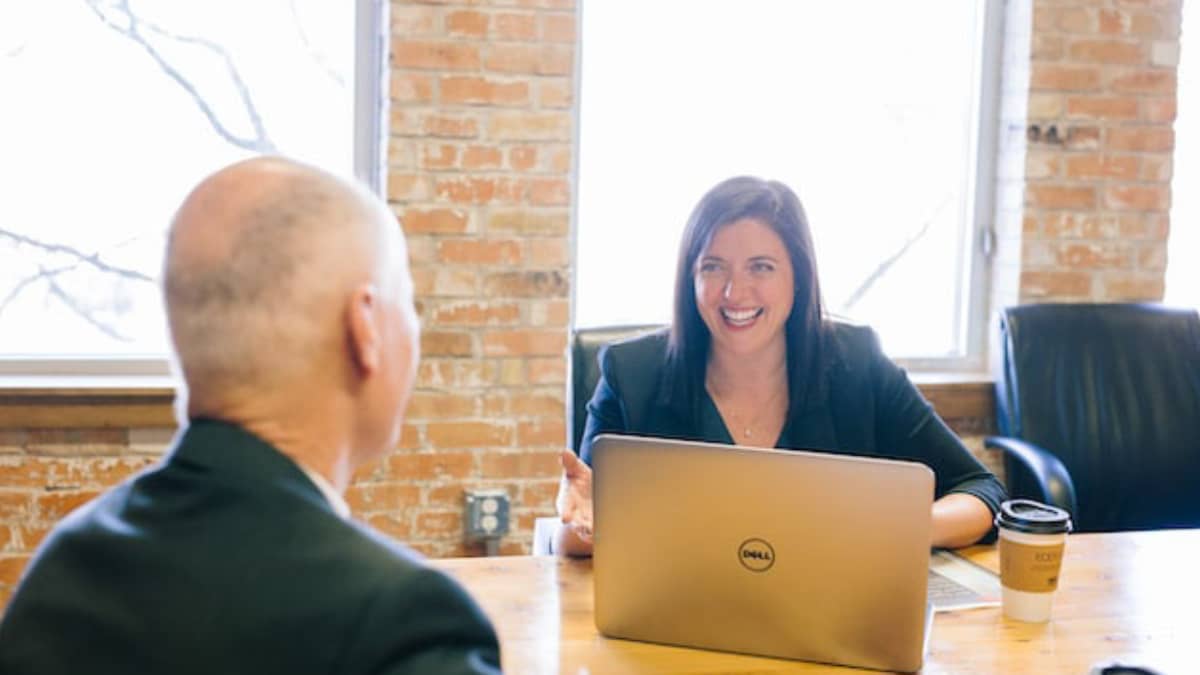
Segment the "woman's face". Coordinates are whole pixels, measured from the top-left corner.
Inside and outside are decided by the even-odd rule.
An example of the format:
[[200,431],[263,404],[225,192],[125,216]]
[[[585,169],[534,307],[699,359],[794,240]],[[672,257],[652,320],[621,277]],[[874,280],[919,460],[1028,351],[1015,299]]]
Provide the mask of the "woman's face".
[[758,220],[747,218],[717,228],[707,247],[696,260],[694,274],[696,300],[700,315],[711,333],[713,349],[741,355],[751,355],[760,353],[775,342],[784,340],[785,323],[792,309],[794,300],[794,276],[791,261],[782,239],[769,227]]

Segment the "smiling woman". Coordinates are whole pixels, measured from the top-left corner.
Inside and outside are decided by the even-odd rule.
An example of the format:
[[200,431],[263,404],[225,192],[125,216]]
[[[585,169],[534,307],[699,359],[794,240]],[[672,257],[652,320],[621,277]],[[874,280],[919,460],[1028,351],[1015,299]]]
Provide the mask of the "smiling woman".
[[884,356],[873,330],[833,320],[824,314],[808,220],[796,195],[782,183],[740,176],[718,184],[702,198],[687,221],[677,262],[674,319],[669,330],[613,345],[600,352],[600,379],[590,402],[579,457],[563,455],[565,478],[558,502],[566,527],[557,551],[590,554],[591,445],[600,433],[620,433],[763,447],[885,457],[925,463],[936,475],[936,501],[932,504],[933,546],[956,547],[972,544],[990,532],[992,517],[1005,495],[1002,486],[943,423],[900,368]]

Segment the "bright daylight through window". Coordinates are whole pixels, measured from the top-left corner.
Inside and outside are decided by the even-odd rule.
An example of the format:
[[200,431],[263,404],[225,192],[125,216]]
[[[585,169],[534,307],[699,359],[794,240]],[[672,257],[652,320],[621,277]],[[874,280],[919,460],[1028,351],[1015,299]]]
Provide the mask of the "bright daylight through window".
[[0,127],[0,181],[5,187],[0,206],[0,358],[11,364],[46,358],[104,359],[166,356],[167,342],[158,285],[166,224],[188,189],[207,174],[228,163],[260,153],[281,153],[351,176],[355,168],[355,3],[318,0],[223,0],[216,2],[121,0],[82,0],[67,3],[36,0],[6,0],[0,7],[0,74],[5,100]]
[[591,0],[582,4],[582,37],[576,326],[668,322],[678,241],[689,211],[707,189],[728,176],[748,174],[781,180],[795,190],[804,204],[814,235],[821,282],[828,311],[875,327],[892,357],[962,360],[980,354],[984,312],[978,223],[989,218],[991,180],[976,169],[990,164],[989,146],[995,130],[987,115],[996,76],[984,77],[985,3],[952,0],[837,2],[793,2],[789,0],[727,0],[692,3]]

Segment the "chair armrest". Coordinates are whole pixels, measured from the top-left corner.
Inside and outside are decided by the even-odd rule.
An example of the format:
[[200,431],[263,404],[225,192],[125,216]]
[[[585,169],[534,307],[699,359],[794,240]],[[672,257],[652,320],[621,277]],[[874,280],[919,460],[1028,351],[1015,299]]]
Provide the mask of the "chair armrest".
[[[985,447],[1002,450],[1005,456],[1015,464],[1026,470],[1041,493],[1037,497],[1041,501],[1063,508],[1073,515],[1077,514],[1075,488],[1068,470],[1057,457],[1039,446],[1013,437],[985,437]],[[1010,476],[1009,483],[1013,482]]]

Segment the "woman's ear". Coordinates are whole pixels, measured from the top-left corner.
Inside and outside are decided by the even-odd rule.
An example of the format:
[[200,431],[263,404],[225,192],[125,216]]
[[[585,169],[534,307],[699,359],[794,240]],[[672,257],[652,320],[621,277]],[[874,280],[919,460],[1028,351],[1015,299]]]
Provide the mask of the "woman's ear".
[[346,322],[348,346],[352,360],[360,375],[367,376],[378,371],[381,360],[381,343],[377,309],[379,301],[378,292],[372,284],[363,284],[352,291],[346,311]]

